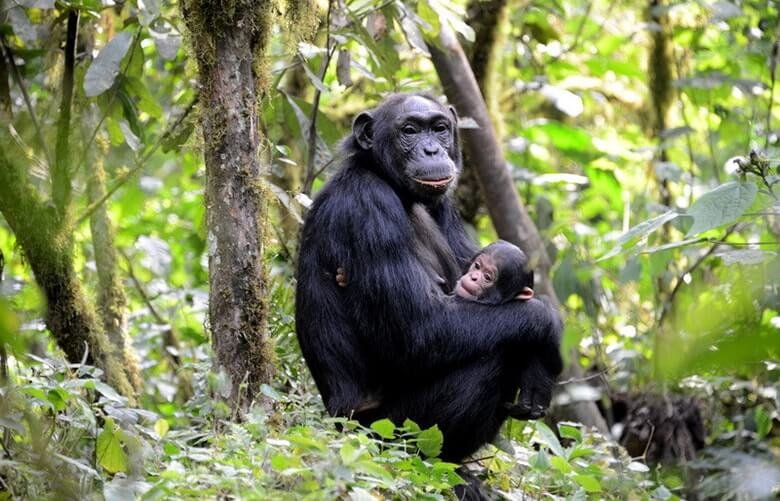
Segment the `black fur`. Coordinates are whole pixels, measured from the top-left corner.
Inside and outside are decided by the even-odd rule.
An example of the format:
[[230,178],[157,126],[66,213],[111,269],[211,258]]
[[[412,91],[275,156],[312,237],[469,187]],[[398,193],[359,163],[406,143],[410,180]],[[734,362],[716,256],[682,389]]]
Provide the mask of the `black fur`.
[[[477,249],[468,239],[448,196],[416,188],[409,176],[424,176],[429,164],[433,180],[447,169],[433,145],[424,154],[407,149],[401,151],[399,123],[403,109],[430,109],[449,117],[450,135],[437,135],[456,171],[460,167],[454,113],[427,96],[393,95],[375,109],[360,115],[344,144],[346,157],[340,170],[318,194],[309,213],[302,234],[297,275],[296,308],[297,332],[302,351],[330,414],[353,416],[365,424],[386,416],[399,423],[408,417],[424,427],[438,424],[445,437],[442,458],[458,461],[492,439],[509,413],[504,403],[512,401],[522,380],[524,394],[538,406],[549,406],[551,383],[562,367],[558,349],[561,326],[559,316],[545,303],[537,299],[490,306],[447,296],[436,278],[438,274],[420,255],[438,256],[442,249],[430,249],[430,242],[445,242],[450,249],[446,261],[455,261],[462,271]],[[419,209],[421,203],[433,222],[436,235],[423,241],[417,234],[410,214]],[[345,268],[350,283],[341,288],[333,277],[338,266]],[[444,289],[448,292],[454,285],[449,275]],[[536,363],[521,363],[531,352]],[[440,265],[447,275],[448,264]]]

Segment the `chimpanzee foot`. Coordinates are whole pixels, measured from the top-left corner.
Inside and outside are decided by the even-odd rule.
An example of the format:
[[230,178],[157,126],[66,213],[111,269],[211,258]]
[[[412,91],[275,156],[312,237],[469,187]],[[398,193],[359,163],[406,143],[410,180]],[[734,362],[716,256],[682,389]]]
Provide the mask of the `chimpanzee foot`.
[[509,416],[519,420],[534,420],[542,418],[545,416],[545,409],[541,406],[529,406],[525,404],[507,402],[503,404],[509,415]]

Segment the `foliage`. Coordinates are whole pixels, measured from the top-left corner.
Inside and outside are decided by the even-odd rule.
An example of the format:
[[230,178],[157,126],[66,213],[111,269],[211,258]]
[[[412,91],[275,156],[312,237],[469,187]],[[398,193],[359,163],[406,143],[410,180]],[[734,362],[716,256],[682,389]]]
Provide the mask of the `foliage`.
[[[226,391],[224,377],[210,372],[209,336],[204,324],[207,296],[207,243],[202,194],[205,180],[194,123],[199,93],[192,50],[182,44],[183,23],[174,1],[8,0],[0,3],[0,43],[16,66],[0,65],[0,95],[8,81],[11,115],[0,106],[3,144],[12,144],[41,199],[51,198],[50,166],[60,103],[63,41],[68,8],[80,11],[71,144],[76,268],[86,287],[95,285],[94,253],[86,220],[100,206],[116,224],[133,344],[141,362],[146,387],[136,408],[101,381],[98,368],[63,362],[43,323],[44,301],[12,232],[0,217],[0,337],[4,385],[0,391],[0,490],[22,498],[142,497],[349,498],[448,498],[459,479],[454,466],[437,460],[439,430],[380,422],[369,429],[327,417],[300,355],[294,335],[292,273],[298,227],[312,198],[337,163],[339,138],[349,129],[351,117],[390,91],[440,90],[424,44],[448,26],[468,45],[474,30],[462,22],[465,2],[383,1],[323,2],[300,23],[322,18],[317,36],[301,38],[272,29],[260,124],[269,145],[265,158],[276,204],[267,260],[273,280],[269,313],[278,369],[275,383],[262,389],[268,400],[239,424],[229,422],[231,411],[215,397]],[[509,423],[494,446],[487,446],[473,465],[475,474],[508,498],[556,496],[565,498],[668,499],[701,491],[704,498],[748,493],[769,498],[780,477],[776,467],[780,442],[780,302],[778,114],[776,80],[779,13],[775,3],[754,1],[658,2],[668,25],[648,24],[647,2],[532,0],[511,4],[495,77],[508,165],[556,263],[553,281],[567,314],[564,348],[578,347],[578,363],[600,377],[563,384],[557,407],[576,399],[599,400],[607,415],[612,394],[649,388],[695,396],[702,403],[708,432],[706,447],[691,464],[652,466],[617,446],[621,422],[610,422],[617,435],[605,438],[574,423]],[[668,35],[672,93],[666,131],[653,131],[647,49],[657,29]],[[89,201],[85,188],[96,160],[106,165],[108,197]],[[472,231],[482,244],[496,238],[484,211]]]

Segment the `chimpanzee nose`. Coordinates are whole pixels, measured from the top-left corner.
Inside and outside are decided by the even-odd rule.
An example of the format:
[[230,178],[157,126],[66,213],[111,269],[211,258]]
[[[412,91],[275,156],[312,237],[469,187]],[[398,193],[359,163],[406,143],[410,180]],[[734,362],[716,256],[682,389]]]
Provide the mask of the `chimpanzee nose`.
[[437,154],[440,150],[440,147],[438,143],[434,142],[429,142],[431,143],[425,144],[423,146],[423,151],[428,155],[433,155]]

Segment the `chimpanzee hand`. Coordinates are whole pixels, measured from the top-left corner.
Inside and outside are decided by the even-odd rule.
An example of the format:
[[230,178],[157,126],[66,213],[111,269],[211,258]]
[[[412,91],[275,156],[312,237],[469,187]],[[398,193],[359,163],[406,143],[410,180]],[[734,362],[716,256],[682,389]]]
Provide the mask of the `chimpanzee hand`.
[[520,380],[520,396],[517,402],[504,405],[510,416],[520,420],[538,419],[544,417],[546,410],[550,404],[555,383],[554,377],[549,373],[538,359],[530,359],[521,371]]

